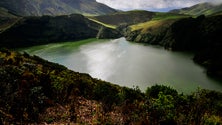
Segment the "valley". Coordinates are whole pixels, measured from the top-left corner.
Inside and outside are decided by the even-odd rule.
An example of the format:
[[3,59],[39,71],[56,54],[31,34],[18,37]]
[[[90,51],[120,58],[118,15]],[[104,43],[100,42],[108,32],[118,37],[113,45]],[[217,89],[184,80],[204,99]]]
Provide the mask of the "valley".
[[111,124],[166,125],[195,124],[199,125],[222,124],[222,99],[222,44],[220,36],[222,32],[222,4],[200,3],[186,8],[176,9],[166,12],[156,12],[145,10],[133,10],[125,11],[112,8],[95,0],[0,0],[0,124]]
[[189,93],[195,91],[198,87],[213,90],[222,91],[222,87],[220,84],[221,82],[206,76],[205,72],[206,72],[204,68],[194,63],[192,59],[193,55],[192,53],[180,52],[173,52],[165,50],[159,46],[154,46],[146,44],[134,43],[129,42],[124,39],[126,38],[121,38],[117,39],[108,39],[102,40],[94,39],[90,39],[74,42],[57,43],[31,47],[19,49],[20,52],[26,52],[32,55],[36,55],[42,58],[65,66],[73,71],[77,71],[83,73],[88,73],[90,76],[113,83],[131,88],[138,86],[145,93],[146,88],[157,84],[171,86],[169,87],[175,88],[178,92]]

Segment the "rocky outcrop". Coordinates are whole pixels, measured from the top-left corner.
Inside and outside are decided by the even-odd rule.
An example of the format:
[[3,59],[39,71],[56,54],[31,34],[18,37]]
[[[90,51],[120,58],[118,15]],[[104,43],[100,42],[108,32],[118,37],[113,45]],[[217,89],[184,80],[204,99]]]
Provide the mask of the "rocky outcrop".
[[166,35],[167,27],[163,27],[158,33],[156,32],[151,32],[141,33],[141,30],[132,31],[128,30],[125,34],[126,39],[129,41],[140,42],[147,43],[155,45],[159,45],[162,44],[162,40],[165,36]]

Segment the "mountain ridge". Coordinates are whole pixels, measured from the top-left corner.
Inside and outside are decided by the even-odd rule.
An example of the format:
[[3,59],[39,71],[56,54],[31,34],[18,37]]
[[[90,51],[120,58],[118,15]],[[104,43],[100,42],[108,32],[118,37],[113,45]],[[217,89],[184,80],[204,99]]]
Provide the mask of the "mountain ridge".
[[89,15],[98,15],[111,13],[116,12],[116,10],[104,4],[96,2],[95,0],[40,0],[19,0],[19,2],[16,0],[1,0],[0,3],[0,7],[2,7],[7,9],[11,12],[21,16],[35,16],[50,15],[54,16],[59,15],[69,15],[75,13]]
[[[142,93],[138,88],[132,88],[123,87],[93,78],[89,75],[72,71],[61,65],[49,62],[36,56],[31,56],[26,53],[21,54],[4,49],[0,49],[0,125],[5,124],[108,124],[157,124],[164,125],[169,124],[173,125],[178,124],[222,124],[222,115],[221,111],[222,107],[222,93],[209,90],[203,90],[199,89],[195,92],[189,95],[180,94],[172,88],[158,85],[147,88],[146,93]],[[222,53],[222,44],[220,38],[222,31],[222,16],[209,16],[211,17],[200,16],[196,18],[187,17],[183,15],[177,15],[166,13],[158,13],[145,19],[146,22],[136,22],[140,24],[132,25],[134,20],[129,21],[130,26],[119,27],[111,29],[92,21],[81,15],[77,14],[58,16],[23,17],[16,22],[9,28],[0,33],[0,47],[15,47],[15,48],[33,45],[45,44],[51,42],[60,42],[66,40],[74,40],[95,37],[103,38],[112,37],[110,34],[119,36],[118,29],[129,31],[124,34],[129,39],[138,42],[148,42],[153,41],[153,44],[161,45],[168,49],[176,50],[203,49],[194,57],[194,61],[207,67],[207,73],[222,78],[222,61],[221,57]],[[121,25],[121,20],[116,23],[116,25]],[[8,16],[7,10],[2,11]]]
[[182,14],[184,14],[197,16],[202,15],[210,15],[214,13],[216,13],[220,11],[222,11],[222,4],[214,4],[209,2],[205,2],[205,3],[196,4],[196,5],[189,7],[179,9],[175,9],[168,12]]

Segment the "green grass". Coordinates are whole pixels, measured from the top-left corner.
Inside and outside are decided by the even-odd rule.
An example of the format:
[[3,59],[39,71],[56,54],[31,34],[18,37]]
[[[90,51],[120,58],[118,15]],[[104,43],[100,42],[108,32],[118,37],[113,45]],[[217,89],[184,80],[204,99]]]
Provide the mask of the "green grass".
[[89,18],[88,19],[90,20],[97,23],[109,28],[114,29],[116,29],[116,26],[114,25],[106,24],[95,19]]
[[44,45],[40,45],[36,46],[21,48],[15,50],[22,52],[24,51],[24,50],[29,53],[32,52],[37,51],[35,50],[39,50],[41,49],[46,47],[44,46],[59,47],[64,49],[68,49],[67,50],[74,47],[78,47],[85,44],[96,41],[98,41],[98,39],[96,38],[89,38],[91,39],[87,39],[76,41],[61,42],[57,43],[52,43]]
[[158,27],[163,27],[171,25],[172,23],[179,19],[188,17],[187,15],[183,15],[170,13],[165,13],[157,12],[152,19],[152,20],[146,22],[133,25],[130,26],[130,27],[132,31],[138,30],[142,30],[142,33],[145,33],[151,31],[155,31],[153,30],[160,28]]
[[178,14],[170,13],[165,13],[157,12],[153,18],[151,19],[154,20],[163,20],[176,19],[185,18],[190,16],[187,15]]
[[161,28],[159,27],[164,27],[168,26],[174,22],[176,21],[174,20],[170,19],[172,20],[152,20],[144,23],[140,23],[135,25],[130,26],[131,30],[132,31],[141,30],[141,33],[153,32],[154,31],[157,29]]
[[122,11],[110,14],[113,15],[124,15],[137,14],[142,14],[147,13],[150,11],[140,10],[132,10],[128,11]]
[[215,13],[211,15],[213,16],[222,15],[222,11],[218,12]]
[[143,23],[141,23],[130,26],[131,30],[133,31],[146,28],[154,26],[158,26],[162,23],[159,23],[162,21],[156,20],[152,20],[154,21],[150,21]]

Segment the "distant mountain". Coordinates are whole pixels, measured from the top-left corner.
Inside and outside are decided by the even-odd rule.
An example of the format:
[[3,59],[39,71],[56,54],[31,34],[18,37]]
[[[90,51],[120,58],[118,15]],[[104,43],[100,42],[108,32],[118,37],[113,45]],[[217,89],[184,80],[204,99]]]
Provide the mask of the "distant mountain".
[[76,13],[87,15],[95,15],[106,14],[116,12],[116,10],[109,7],[103,4],[96,2],[96,0],[1,0],[0,3],[0,7],[5,8],[11,12],[12,13],[23,16],[32,16],[51,15],[67,15],[71,14]]
[[210,15],[216,13],[220,11],[222,11],[222,4],[216,5],[211,3],[205,2],[207,3],[203,3],[195,5],[190,7],[179,9],[172,10],[169,12],[174,13],[182,14],[193,15],[198,16],[203,14],[206,15]]

